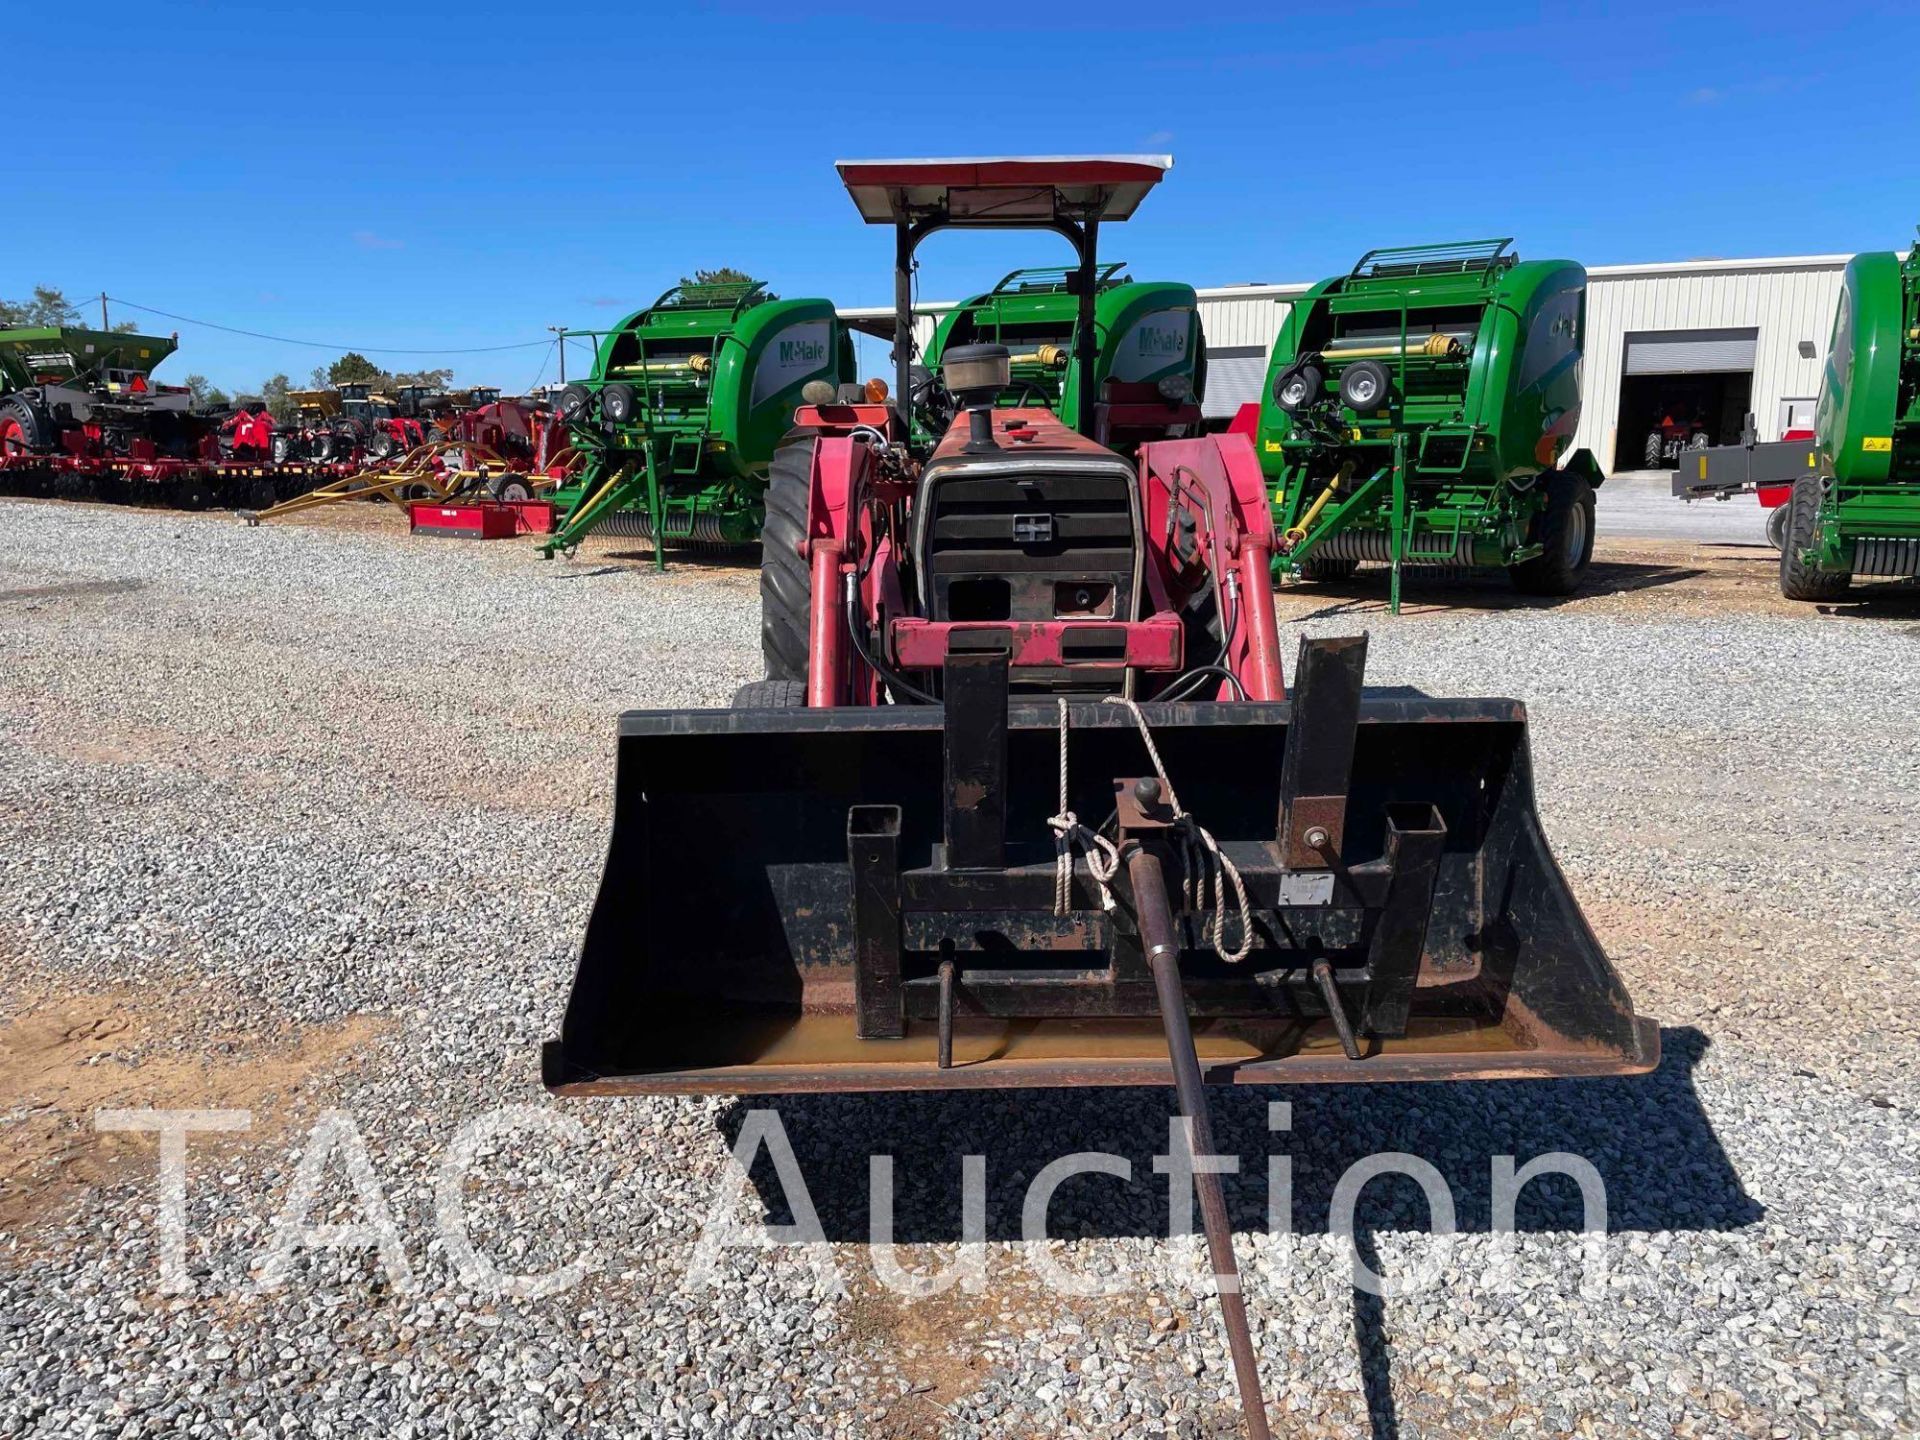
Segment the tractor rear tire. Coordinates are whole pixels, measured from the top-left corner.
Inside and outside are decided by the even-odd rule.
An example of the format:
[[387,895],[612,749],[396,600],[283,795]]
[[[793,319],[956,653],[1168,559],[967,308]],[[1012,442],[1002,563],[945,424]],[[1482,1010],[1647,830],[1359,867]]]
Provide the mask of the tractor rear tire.
[[797,709],[806,707],[806,686],[804,681],[786,680],[763,680],[741,686],[732,697],[731,708],[738,710],[759,709]]
[[15,397],[0,405],[0,455],[50,451],[54,447],[55,432],[50,417],[38,406],[23,398]]
[[1814,545],[1823,487],[1818,477],[1806,476],[1795,481],[1786,510],[1785,532],[1780,561],[1780,589],[1784,598],[1802,601],[1837,600],[1850,589],[1852,573],[1822,571],[1802,560],[1802,553]]
[[1543,547],[1541,555],[1506,568],[1514,588],[1522,594],[1541,596],[1565,596],[1574,593],[1582,582],[1591,562],[1595,533],[1595,501],[1592,487],[1584,477],[1563,471],[1553,471],[1541,478],[1548,488],[1546,505],[1534,519],[1531,538]]
[[1655,430],[1647,436],[1643,449],[1644,468],[1649,470],[1663,468],[1665,456],[1665,448],[1662,433]]
[[1299,564],[1298,573],[1301,579],[1309,582],[1336,583],[1350,579],[1357,572],[1359,560],[1324,557],[1310,557]]
[[799,550],[805,535],[815,437],[808,431],[795,431],[777,448],[769,468],[763,525],[760,579],[762,649],[768,682],[805,682],[808,670],[811,592],[809,566]]

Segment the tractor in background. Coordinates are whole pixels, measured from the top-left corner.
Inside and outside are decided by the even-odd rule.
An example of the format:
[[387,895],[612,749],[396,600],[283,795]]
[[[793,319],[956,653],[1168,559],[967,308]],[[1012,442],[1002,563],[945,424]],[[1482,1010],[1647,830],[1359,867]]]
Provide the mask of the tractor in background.
[[1273,486],[1279,573],[1307,580],[1345,580],[1364,562],[1391,566],[1390,601],[1398,612],[1402,566],[1504,567],[1518,591],[1561,596],[1577,590],[1590,562],[1594,537],[1594,492],[1604,478],[1590,451],[1568,451],[1579,419],[1586,276],[1580,264],[1558,260],[1522,262],[1503,239],[1371,250],[1347,273],[1319,283],[1293,304],[1273,350],[1256,430],[1262,465]]
[[394,397],[374,391],[367,382],[347,382],[338,386],[339,410],[330,423],[342,458],[362,457],[377,464],[407,453],[426,443],[428,430],[420,417],[406,412]]
[[[1076,251],[1074,349],[1096,350],[1097,233],[1130,216],[1172,163],[1166,156],[840,162],[841,176],[862,218],[895,230],[894,385],[819,389],[798,409],[768,471],[761,562],[763,679],[741,689],[731,710],[636,711],[620,717],[611,843],[558,1037],[544,1051],[544,1082],[562,1096],[1172,1085],[1190,1151],[1214,1153],[1205,1086],[1642,1074],[1658,1063],[1659,1028],[1636,1012],[1552,858],[1532,796],[1525,711],[1516,701],[1364,693],[1365,635],[1306,641],[1288,687],[1272,590],[1273,512],[1252,439],[1236,432],[1144,439],[1128,455],[1099,442],[1128,398],[1084,385],[1066,407],[1019,402],[1007,344],[947,344],[937,379],[955,410],[943,432],[916,402],[911,284],[916,246],[945,228],[1017,228],[1061,234]],[[1218,1170],[1197,1164],[1193,1174],[1248,1435],[1270,1435]]]
[[563,520],[541,546],[544,555],[570,550],[595,529],[648,539],[661,569],[667,545],[745,546],[760,535],[767,465],[808,385],[819,382],[832,394],[853,380],[853,345],[830,300],[775,299],[759,281],[677,285],[608,332],[579,332],[599,342],[591,374],[561,390],[556,407],[583,462],[575,478],[552,493]]
[[1010,352],[1011,385],[997,403],[1009,407],[1044,406],[1060,416],[1077,416],[1083,386],[1102,403],[1098,430],[1087,438],[1127,454],[1144,440],[1199,432],[1205,380],[1205,347],[1194,288],[1181,283],[1132,281],[1120,263],[1107,263],[1096,271],[1094,347],[1089,361],[1074,348],[1079,272],[1072,267],[1022,269],[1008,274],[988,292],[965,301],[939,320],[921,365],[913,370],[916,415],[929,438],[944,434],[954,415],[953,399],[937,382],[943,356],[952,348],[983,343],[1004,345]]
[[352,459],[351,453],[340,453],[343,448],[331,423],[340,410],[338,392],[330,390],[290,391],[287,397],[295,412],[284,421],[277,423],[271,438],[271,459],[278,464],[312,463],[333,464]]

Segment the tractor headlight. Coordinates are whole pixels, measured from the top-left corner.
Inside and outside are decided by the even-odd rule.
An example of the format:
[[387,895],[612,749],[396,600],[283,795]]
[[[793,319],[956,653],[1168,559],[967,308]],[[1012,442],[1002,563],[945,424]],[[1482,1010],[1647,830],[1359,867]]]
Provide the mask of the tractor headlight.
[[1188,399],[1192,393],[1193,387],[1192,376],[1185,374],[1173,374],[1161,378],[1156,384],[1156,389],[1162,398],[1171,403],[1180,403]]

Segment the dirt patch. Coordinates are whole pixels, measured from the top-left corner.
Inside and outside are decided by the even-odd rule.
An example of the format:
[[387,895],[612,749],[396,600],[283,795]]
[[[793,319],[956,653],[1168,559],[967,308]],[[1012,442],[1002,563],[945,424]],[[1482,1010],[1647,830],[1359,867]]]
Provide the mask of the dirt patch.
[[89,581],[79,581],[0,591],[0,604],[28,601],[74,598],[97,595],[115,595],[133,592],[143,587],[147,582],[136,579],[109,579]]
[[894,1367],[909,1386],[905,1394],[885,1405],[885,1414],[873,1419],[868,1433],[906,1440],[945,1434],[946,1406],[981,1387],[991,1360],[979,1345],[984,1329],[1005,1306],[991,1284],[987,1295],[969,1296],[957,1285],[938,1295],[916,1300],[898,1295],[880,1285],[867,1265],[851,1266],[853,1294],[841,1316],[845,1337],[857,1348]]
[[37,1231],[50,1230],[95,1188],[151,1169],[157,1139],[149,1134],[94,1131],[93,1116],[101,1108],[232,1108],[252,1111],[252,1128],[237,1135],[196,1139],[196,1146],[256,1145],[283,1132],[292,1118],[313,1107],[324,1080],[387,1026],[385,1020],[365,1016],[321,1027],[270,1026],[258,1031],[207,1034],[194,1025],[179,997],[156,991],[118,991],[86,995],[43,996],[20,1005],[0,1028],[0,1109],[6,1146],[0,1153],[0,1229],[30,1244]]

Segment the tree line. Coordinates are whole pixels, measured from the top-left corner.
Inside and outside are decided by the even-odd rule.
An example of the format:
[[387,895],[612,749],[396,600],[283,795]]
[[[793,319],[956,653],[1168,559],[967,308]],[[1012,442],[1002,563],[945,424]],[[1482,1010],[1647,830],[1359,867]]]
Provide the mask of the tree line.
[[[451,385],[454,373],[451,367],[392,373],[358,352],[350,351],[330,363],[314,367],[304,385],[297,386],[284,371],[268,376],[256,389],[231,396],[200,373],[188,373],[182,382],[191,394],[196,407],[222,409],[264,402],[275,419],[289,419],[298,408],[292,397],[295,389],[330,390],[349,383],[368,383],[374,390],[390,392],[397,387],[414,384],[444,389]],[[47,326],[84,329],[85,321],[79,305],[68,299],[58,287],[35,286],[30,298],[14,301],[0,299],[0,329]],[[680,280],[681,285],[752,282],[748,273],[728,266],[698,270]],[[141,328],[136,321],[121,321],[111,325],[112,333],[135,333]]]

